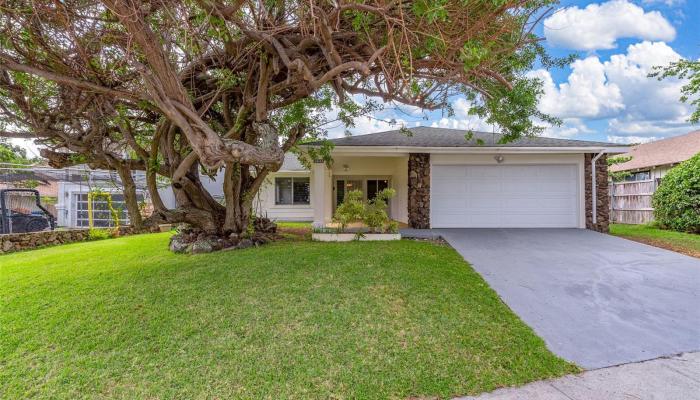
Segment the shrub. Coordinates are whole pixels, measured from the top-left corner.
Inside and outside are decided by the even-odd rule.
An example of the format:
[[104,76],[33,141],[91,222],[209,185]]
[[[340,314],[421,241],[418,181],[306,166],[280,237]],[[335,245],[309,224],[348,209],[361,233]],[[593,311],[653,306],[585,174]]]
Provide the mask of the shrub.
[[388,200],[396,194],[394,189],[387,188],[378,193],[374,199],[370,201],[366,207],[362,218],[364,222],[372,232],[385,231],[386,227],[390,220],[386,211],[388,207]]
[[363,193],[359,190],[354,190],[347,192],[343,201],[336,209],[334,216],[334,220],[339,223],[341,230],[345,230],[348,224],[355,221],[361,220],[364,214],[365,209],[365,205],[363,201]]
[[91,240],[100,240],[107,239],[112,237],[112,233],[109,230],[105,229],[99,229],[91,228],[88,233],[88,239]]
[[368,227],[371,232],[382,232],[389,231],[393,232],[398,230],[398,225],[390,220],[387,211],[389,199],[395,195],[395,190],[388,188],[378,193],[375,198],[366,204],[363,200],[363,193],[359,190],[355,190],[347,192],[343,203],[338,206],[334,215],[334,220],[338,222],[340,231],[345,230],[348,224],[355,221],[361,221]]
[[694,233],[700,233],[700,152],[693,157],[670,170],[663,178],[653,197],[654,217],[662,228]]

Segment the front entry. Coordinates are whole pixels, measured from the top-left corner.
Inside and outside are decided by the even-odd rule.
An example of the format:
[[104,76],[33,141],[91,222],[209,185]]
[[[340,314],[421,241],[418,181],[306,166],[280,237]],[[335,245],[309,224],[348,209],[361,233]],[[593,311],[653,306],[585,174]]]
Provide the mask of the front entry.
[[363,192],[365,202],[374,199],[378,193],[385,189],[390,187],[390,182],[388,178],[385,179],[369,178],[344,177],[335,179],[334,192],[334,209],[345,200],[344,199],[347,192],[354,190],[359,190]]

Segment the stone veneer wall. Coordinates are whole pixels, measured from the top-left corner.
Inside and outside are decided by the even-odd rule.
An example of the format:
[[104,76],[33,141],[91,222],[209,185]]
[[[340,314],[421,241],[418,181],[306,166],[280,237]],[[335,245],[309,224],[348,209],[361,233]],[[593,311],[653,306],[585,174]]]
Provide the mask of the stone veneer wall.
[[[66,230],[45,231],[26,233],[4,234],[0,235],[0,254],[8,253],[25,250],[29,250],[41,247],[45,247],[89,240],[89,229],[70,229]],[[135,233],[131,226],[121,226],[117,235],[121,236],[130,235]],[[157,226],[151,231],[158,232]]]
[[408,223],[412,228],[421,229],[428,229],[430,226],[430,154],[426,153],[410,153],[408,163]]
[[585,182],[585,186],[586,228],[600,232],[608,232],[609,228],[609,207],[608,172],[607,159],[606,155],[601,156],[596,162],[596,179],[597,185],[596,189],[597,197],[597,222],[594,226],[592,222],[592,198],[591,169],[591,161],[596,154],[588,153],[585,156],[584,166]]

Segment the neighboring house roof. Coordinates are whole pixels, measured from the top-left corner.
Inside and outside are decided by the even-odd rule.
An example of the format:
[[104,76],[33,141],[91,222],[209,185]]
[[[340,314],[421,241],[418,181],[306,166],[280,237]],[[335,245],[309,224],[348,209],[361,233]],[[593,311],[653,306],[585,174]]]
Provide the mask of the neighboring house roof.
[[700,151],[700,129],[687,134],[647,143],[634,146],[623,156],[632,156],[631,160],[627,162],[611,166],[611,171],[624,171],[680,163],[692,157]]
[[[409,147],[558,147],[625,147],[625,145],[611,143],[542,137],[524,137],[508,143],[498,143],[502,135],[493,133],[481,132],[474,132],[471,140],[466,140],[467,130],[424,127],[409,128],[413,135],[408,135],[400,130],[394,130],[363,135],[351,136],[329,140],[336,146],[386,146]],[[319,144],[319,141],[311,144]]]

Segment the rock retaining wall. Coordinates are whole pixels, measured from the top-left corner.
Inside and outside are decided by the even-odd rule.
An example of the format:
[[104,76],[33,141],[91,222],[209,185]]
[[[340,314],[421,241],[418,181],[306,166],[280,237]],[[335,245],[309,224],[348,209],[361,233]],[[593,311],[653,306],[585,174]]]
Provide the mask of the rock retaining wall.
[[[45,247],[84,241],[90,240],[89,233],[89,229],[70,229],[66,230],[44,231],[38,232],[26,233],[6,234],[0,235],[0,254],[33,249],[41,247]],[[131,235],[135,233],[131,226],[123,226],[119,228],[119,236]],[[152,231],[158,231],[157,228]]]
[[74,242],[85,241],[89,239],[89,229],[74,229],[72,230],[42,231],[43,232],[21,233],[0,235],[0,254],[43,247],[70,243]]

